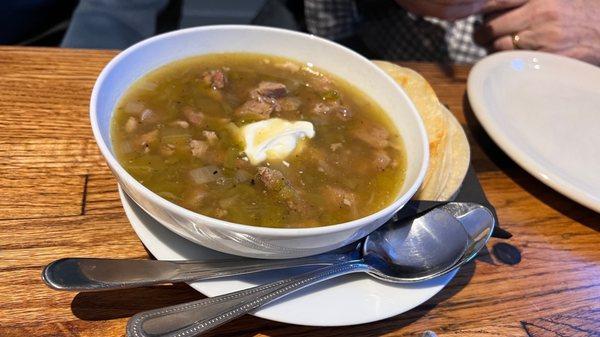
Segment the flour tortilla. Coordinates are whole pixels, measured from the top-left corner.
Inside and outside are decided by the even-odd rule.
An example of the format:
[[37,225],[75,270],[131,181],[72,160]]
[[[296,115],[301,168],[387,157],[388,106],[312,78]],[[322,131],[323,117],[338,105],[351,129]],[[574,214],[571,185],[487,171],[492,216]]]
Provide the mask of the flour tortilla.
[[465,134],[460,124],[449,110],[439,102],[435,92],[426,79],[414,70],[383,61],[375,61],[373,62],[391,76],[405,91],[413,102],[424,122],[429,141],[430,156],[429,165],[424,181],[414,198],[422,200],[432,200],[445,201],[452,200],[458,192],[466,174],[470,160],[470,148]]

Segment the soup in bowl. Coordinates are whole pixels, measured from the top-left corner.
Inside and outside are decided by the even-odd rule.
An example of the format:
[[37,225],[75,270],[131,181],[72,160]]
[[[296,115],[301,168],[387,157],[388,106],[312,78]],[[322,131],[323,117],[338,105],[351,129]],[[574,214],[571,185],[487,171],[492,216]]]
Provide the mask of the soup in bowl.
[[93,131],[100,148],[123,190],[151,216],[179,235],[210,248],[232,254],[263,258],[289,258],[311,255],[334,249],[363,237],[385,222],[410,199],[421,183],[427,164],[427,141],[422,122],[412,103],[396,83],[368,60],[337,44],[305,34],[270,28],[247,26],[215,26],[182,30],[158,36],[134,45],[120,54],[106,66],[95,85],[90,106]]

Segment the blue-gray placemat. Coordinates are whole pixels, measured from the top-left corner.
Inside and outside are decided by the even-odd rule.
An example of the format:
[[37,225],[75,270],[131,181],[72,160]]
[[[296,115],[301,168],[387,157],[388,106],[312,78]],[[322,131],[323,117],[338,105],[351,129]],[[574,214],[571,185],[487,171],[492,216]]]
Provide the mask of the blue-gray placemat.
[[[496,225],[492,237],[507,239],[513,235],[500,227],[495,208],[486,197],[485,194],[472,166],[469,166],[468,170],[460,190],[456,197],[453,201],[458,202],[474,202],[480,204],[489,208],[494,215]],[[446,202],[423,200],[410,200],[399,212],[397,216],[401,218],[413,216],[423,213]]]

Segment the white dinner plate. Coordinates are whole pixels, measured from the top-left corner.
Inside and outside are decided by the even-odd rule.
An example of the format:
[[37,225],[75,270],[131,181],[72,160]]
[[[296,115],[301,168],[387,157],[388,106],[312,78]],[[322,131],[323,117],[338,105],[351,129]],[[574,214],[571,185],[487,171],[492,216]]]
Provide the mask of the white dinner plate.
[[512,51],[494,54],[485,58],[475,65],[468,78],[468,95],[473,111],[489,135],[509,156],[526,170],[547,185],[568,197],[600,213],[600,68],[577,60],[541,52],[523,51]]
[[[457,270],[446,275],[429,281],[408,285],[391,284],[376,280],[366,275],[348,275],[327,281],[299,291],[283,299],[273,303],[254,313],[258,317],[286,323],[314,326],[342,326],[366,323],[384,319],[406,312],[434,296],[453,278]],[[136,233],[150,252],[159,260],[198,260],[231,258],[231,256],[199,246],[171,232],[147,214],[119,188],[120,195],[126,214]],[[210,297],[251,287],[260,284],[277,280],[290,275],[290,271],[275,271],[266,273],[191,283],[192,288]]]

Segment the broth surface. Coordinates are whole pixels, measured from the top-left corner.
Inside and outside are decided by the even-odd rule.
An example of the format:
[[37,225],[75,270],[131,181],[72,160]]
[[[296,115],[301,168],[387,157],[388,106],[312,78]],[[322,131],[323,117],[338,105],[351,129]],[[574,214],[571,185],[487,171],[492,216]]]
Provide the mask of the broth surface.
[[[258,54],[228,53],[206,55],[184,59],[161,67],[136,81],[119,101],[111,124],[111,138],[114,153],[124,168],[146,187],[168,200],[198,213],[233,222],[257,226],[298,228],[323,226],[354,220],[376,212],[393,202],[404,181],[406,162],[403,144],[397,131],[383,110],[366,95],[345,81],[314,67],[283,58]],[[306,121],[314,125],[314,137],[301,139],[292,153],[282,159],[268,159],[253,166],[244,152],[245,145],[242,130],[247,124],[275,118],[291,122]]]

